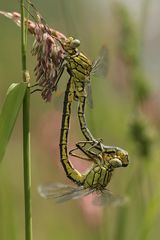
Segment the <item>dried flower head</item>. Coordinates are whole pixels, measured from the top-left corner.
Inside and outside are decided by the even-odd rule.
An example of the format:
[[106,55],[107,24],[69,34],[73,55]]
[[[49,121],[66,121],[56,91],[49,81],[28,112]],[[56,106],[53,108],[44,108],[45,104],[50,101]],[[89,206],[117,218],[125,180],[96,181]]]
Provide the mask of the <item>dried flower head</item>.
[[[41,23],[36,23],[30,20],[25,20],[25,24],[27,25],[29,33],[33,34],[35,38],[35,39],[32,50],[32,55],[37,57],[37,64],[34,70],[36,76],[36,80],[38,84],[41,88],[41,92],[42,98],[46,101],[50,101],[52,94],[52,92],[56,90],[56,85],[58,78],[58,77],[61,72],[62,64],[64,60],[65,55],[65,51],[62,46],[63,42],[65,43],[67,40],[66,36],[59,32],[49,27],[45,24]],[[21,15],[16,12],[12,12],[14,13],[0,11],[0,15],[1,14],[11,19],[19,26],[21,25]]]
[[47,101],[50,101],[52,94],[52,92],[56,90],[58,77],[61,71],[62,64],[64,60],[65,53],[60,43],[56,37],[52,36],[48,30],[44,28],[42,29],[40,25],[37,24],[34,30],[35,30],[35,39],[32,50],[32,55],[36,56],[37,58],[37,64],[34,70],[36,76],[36,80],[41,88],[42,88],[42,98]]

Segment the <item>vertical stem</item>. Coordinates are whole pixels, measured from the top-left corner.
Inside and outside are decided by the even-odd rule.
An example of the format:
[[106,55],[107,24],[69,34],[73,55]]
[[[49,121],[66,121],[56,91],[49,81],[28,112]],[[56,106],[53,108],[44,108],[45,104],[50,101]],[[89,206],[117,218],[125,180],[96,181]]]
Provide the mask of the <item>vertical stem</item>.
[[23,157],[24,167],[23,165],[24,171],[24,195],[25,215],[25,240],[32,240],[32,220],[31,199],[31,170],[30,149],[30,99],[29,80],[29,76],[26,65],[26,30],[24,16],[24,11],[23,4],[24,4],[23,0],[21,0],[20,4],[21,8],[21,42],[22,60],[22,64],[23,80],[28,86],[23,102]]
[[[24,4],[23,0],[21,0],[20,4],[21,10],[21,46],[22,62],[22,69],[24,73],[26,70],[26,38],[25,23],[24,16],[25,18],[24,10],[23,6]],[[26,81],[26,78],[25,80],[24,76],[23,74],[23,81],[27,82]]]
[[25,210],[25,239],[27,240],[31,240],[32,238],[32,218],[31,199],[31,170],[30,151],[30,140],[29,123],[30,107],[29,109],[30,101],[30,96],[29,98],[30,93],[29,88],[28,88],[25,95],[23,103],[23,151],[24,171],[24,190]]

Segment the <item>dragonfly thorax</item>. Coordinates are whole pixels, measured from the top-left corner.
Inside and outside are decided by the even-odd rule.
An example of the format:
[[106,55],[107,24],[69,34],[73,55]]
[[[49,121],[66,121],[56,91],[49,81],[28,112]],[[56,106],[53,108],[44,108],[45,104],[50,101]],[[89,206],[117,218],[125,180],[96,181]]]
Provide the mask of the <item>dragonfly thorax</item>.
[[82,53],[78,52],[80,53],[76,53],[78,54],[68,56],[67,63],[67,67],[68,73],[72,76],[73,76],[75,81],[79,81],[81,82],[88,83],[88,82],[90,78],[90,74],[92,69],[91,67],[91,63],[89,59]]
[[84,182],[83,184],[84,188],[90,188],[98,190],[103,190],[107,186],[110,181],[112,174],[112,173],[114,169],[109,163],[105,163],[101,165],[95,164],[94,164],[90,170],[86,173]]

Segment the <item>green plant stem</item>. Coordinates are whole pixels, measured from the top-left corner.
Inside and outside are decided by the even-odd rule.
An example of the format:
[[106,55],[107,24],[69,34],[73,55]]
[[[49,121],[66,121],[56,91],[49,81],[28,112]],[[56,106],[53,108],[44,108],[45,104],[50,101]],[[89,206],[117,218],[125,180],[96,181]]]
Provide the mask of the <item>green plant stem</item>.
[[30,138],[29,123],[30,107],[29,109],[30,101],[30,92],[29,88],[28,88],[25,95],[23,103],[23,151],[24,171],[24,190],[25,210],[25,234],[26,240],[31,240],[32,238],[32,218],[31,199],[31,170],[30,151]]
[[23,80],[28,86],[28,87],[24,97],[23,104],[23,157],[24,167],[23,165],[24,171],[24,195],[25,215],[25,240],[32,240],[32,219],[31,198],[31,169],[30,148],[30,99],[29,80],[29,76],[26,65],[26,31],[24,19],[24,11],[23,4],[24,4],[23,0],[21,0],[21,41],[22,61]]
[[24,19],[24,7],[23,9],[24,4],[23,0],[21,0],[20,5],[21,3],[20,7],[21,5],[21,46],[22,62],[23,77],[23,81],[26,82],[25,76],[23,75],[25,75],[24,72],[25,72],[27,68],[26,65],[27,65],[26,62],[26,33],[25,28],[26,30]]

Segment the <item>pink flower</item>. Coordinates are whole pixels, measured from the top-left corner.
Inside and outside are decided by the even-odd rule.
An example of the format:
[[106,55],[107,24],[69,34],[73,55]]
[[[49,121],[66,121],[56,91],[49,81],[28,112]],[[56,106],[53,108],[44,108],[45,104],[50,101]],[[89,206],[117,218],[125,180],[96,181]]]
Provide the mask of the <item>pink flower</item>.
[[93,202],[94,195],[97,193],[93,193],[88,196],[84,197],[80,200],[80,205],[82,209],[83,213],[84,216],[88,224],[94,227],[95,226],[100,225],[102,221],[103,208],[98,206],[93,205],[92,200]]

